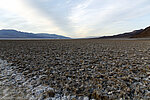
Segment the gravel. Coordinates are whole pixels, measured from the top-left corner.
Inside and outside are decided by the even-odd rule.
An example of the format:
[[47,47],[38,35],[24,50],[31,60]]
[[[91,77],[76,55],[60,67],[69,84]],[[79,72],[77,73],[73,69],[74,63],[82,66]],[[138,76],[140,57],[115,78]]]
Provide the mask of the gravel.
[[118,99],[123,100],[130,99],[139,100],[143,99],[146,100],[150,99],[150,40],[100,40],[96,39],[90,40],[85,40],[0,40],[0,58],[3,60],[0,60],[0,90],[2,90],[0,93],[0,98],[4,99],[9,98],[20,98],[34,100],[85,100],[91,99],[102,100],[111,100]]

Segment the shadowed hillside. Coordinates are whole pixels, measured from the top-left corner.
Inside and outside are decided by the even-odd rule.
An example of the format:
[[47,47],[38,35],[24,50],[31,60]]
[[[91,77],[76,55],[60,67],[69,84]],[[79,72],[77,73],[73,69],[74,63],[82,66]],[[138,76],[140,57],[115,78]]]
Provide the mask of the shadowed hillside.
[[142,32],[144,30],[142,29],[138,30],[136,30],[132,32],[129,32],[121,34],[110,36],[105,36],[99,38],[130,38]]
[[146,28],[139,34],[134,35],[132,38],[150,38],[150,26]]
[[150,38],[150,27],[148,27],[144,29],[136,30],[134,31],[121,34],[110,36],[105,36],[99,37],[97,38],[103,39],[116,38]]

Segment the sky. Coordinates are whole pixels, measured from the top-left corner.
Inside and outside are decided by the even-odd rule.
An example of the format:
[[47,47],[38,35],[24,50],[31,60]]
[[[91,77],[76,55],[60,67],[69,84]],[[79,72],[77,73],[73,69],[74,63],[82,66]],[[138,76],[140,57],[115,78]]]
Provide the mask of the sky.
[[99,36],[105,36],[128,32],[150,26],[150,0],[0,0],[0,29],[15,29],[21,31],[37,33],[46,33],[62,35],[67,36],[74,38],[94,37]]

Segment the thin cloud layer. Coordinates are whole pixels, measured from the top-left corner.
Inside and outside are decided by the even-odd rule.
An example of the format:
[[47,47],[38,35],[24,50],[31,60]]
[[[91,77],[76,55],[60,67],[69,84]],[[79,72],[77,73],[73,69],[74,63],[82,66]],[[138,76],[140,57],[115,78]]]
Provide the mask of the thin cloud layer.
[[149,26],[150,16],[150,1],[148,0],[93,0],[0,0],[0,13],[3,17],[0,17],[0,28],[13,28],[18,29],[23,31],[38,32],[43,32],[54,33],[62,35],[70,36],[74,38],[78,37],[99,36],[117,34],[121,32],[130,31],[134,29],[138,29],[143,28],[147,26]]

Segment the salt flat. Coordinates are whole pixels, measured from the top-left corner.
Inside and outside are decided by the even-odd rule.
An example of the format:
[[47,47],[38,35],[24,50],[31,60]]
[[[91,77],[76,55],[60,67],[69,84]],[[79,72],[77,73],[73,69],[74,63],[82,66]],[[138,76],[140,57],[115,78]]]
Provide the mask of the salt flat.
[[[60,98],[67,99],[67,97],[74,100],[78,99],[100,99],[104,100],[113,99],[138,99],[136,100],[145,99],[145,100],[150,99],[150,40],[118,40],[85,39],[81,39],[77,40],[0,40],[0,57],[3,61],[6,60],[9,65],[13,73],[8,75],[7,79],[7,83],[11,84],[12,87],[19,90],[23,89],[25,94],[21,93],[21,97],[31,97],[38,99],[51,99],[57,96],[60,100]],[[11,83],[12,81],[12,76],[15,71],[17,73],[15,77],[20,74],[21,78],[16,78],[13,86]],[[9,70],[9,67],[5,67],[6,71]],[[1,82],[5,83],[4,78]],[[1,66],[1,74],[3,70]]]

